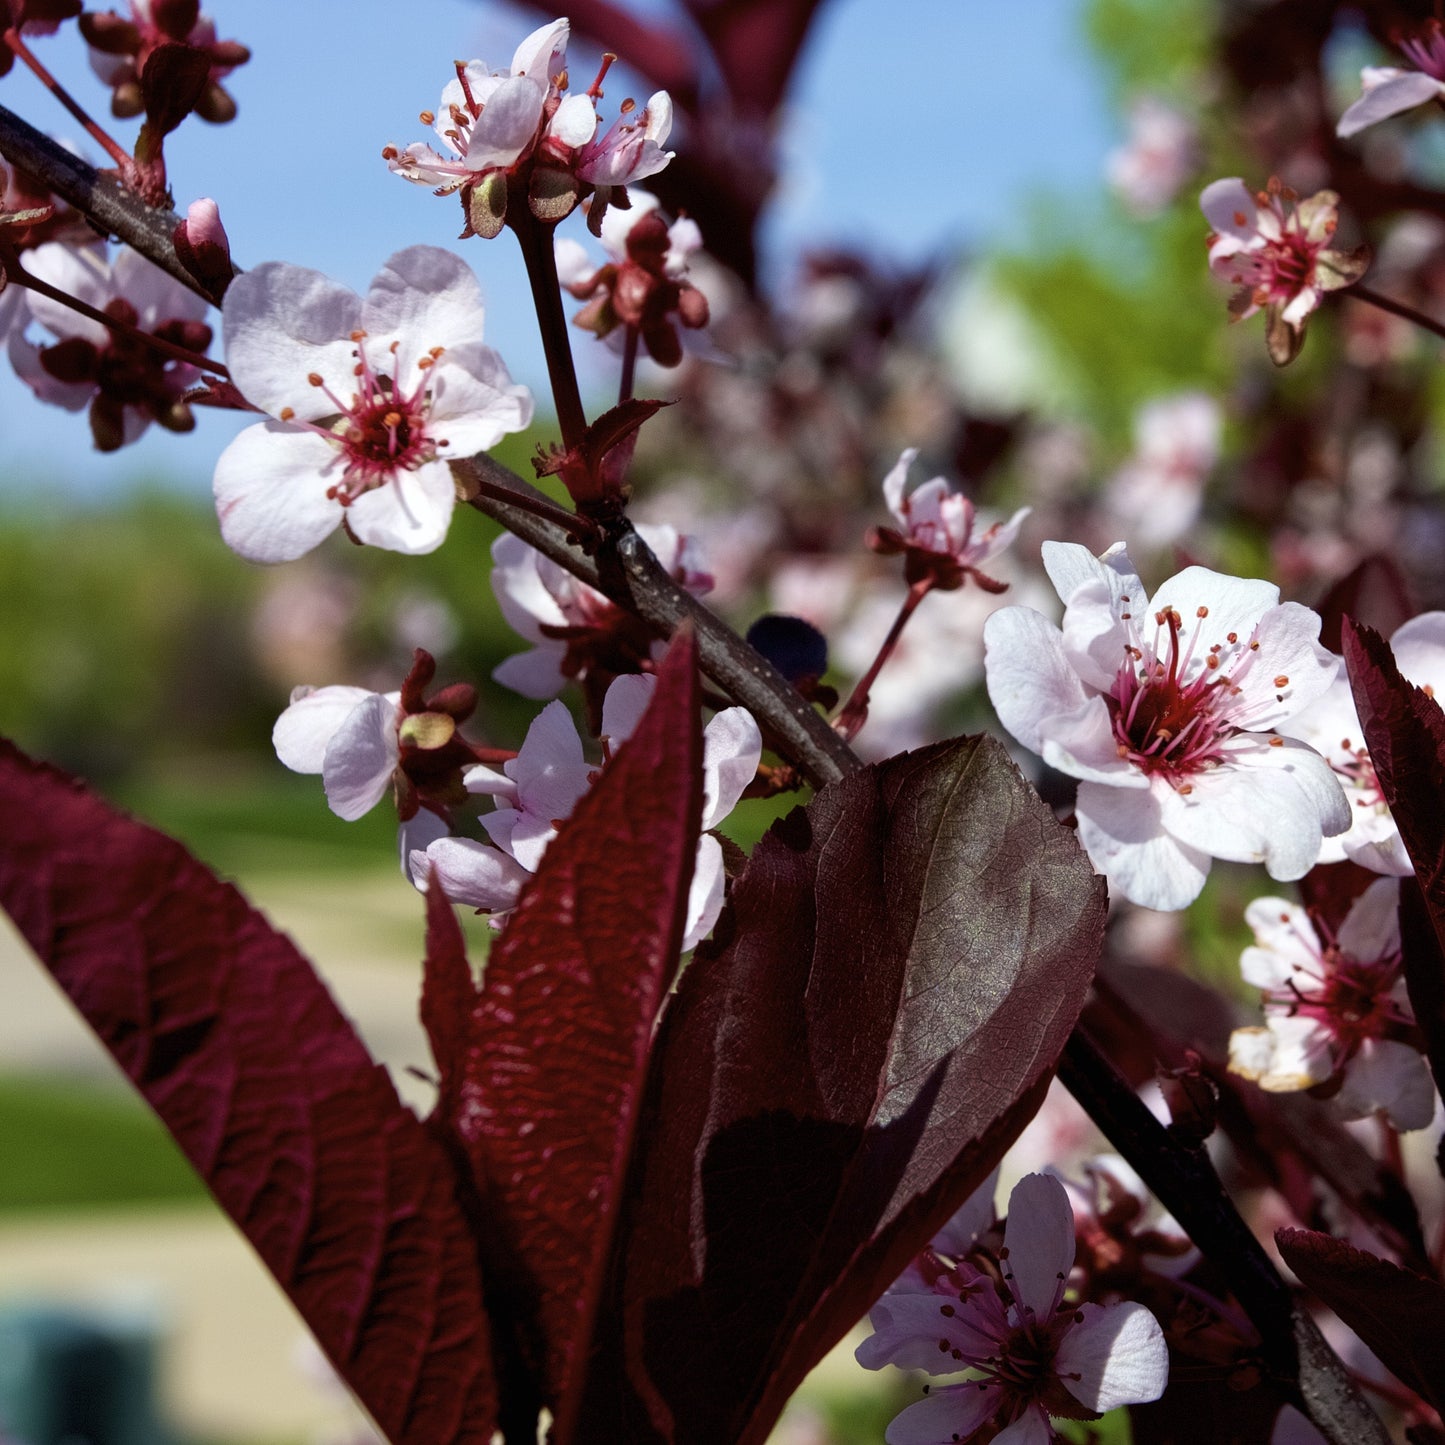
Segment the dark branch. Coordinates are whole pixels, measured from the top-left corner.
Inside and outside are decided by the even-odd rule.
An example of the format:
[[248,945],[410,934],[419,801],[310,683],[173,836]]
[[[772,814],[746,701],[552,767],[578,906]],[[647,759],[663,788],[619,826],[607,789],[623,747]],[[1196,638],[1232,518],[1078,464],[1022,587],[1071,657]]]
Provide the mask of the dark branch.
[[35,178],[41,185],[90,218],[97,228],[120,239],[181,283],[218,306],[224,290],[210,291],[184,267],[171,239],[182,218],[174,212],[151,207],[112,175],[101,173],[4,107],[0,107],[0,155]]
[[1278,1380],[1296,1381],[1306,1412],[1332,1445],[1387,1445],[1390,1437],[1319,1332],[1308,1312],[1297,1301],[1235,1208],[1203,1148],[1186,1145],[1157,1120],[1081,1027],[1075,1030],[1059,1063],[1059,1078],[1224,1278],[1261,1336]]

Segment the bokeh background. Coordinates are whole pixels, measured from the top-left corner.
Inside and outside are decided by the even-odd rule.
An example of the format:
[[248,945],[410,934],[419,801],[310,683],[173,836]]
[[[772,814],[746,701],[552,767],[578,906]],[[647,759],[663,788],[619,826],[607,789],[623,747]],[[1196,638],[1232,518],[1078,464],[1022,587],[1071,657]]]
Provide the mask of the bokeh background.
[[[1348,301],[1316,322],[1302,361],[1285,374],[1268,366],[1258,322],[1227,328],[1223,294],[1206,275],[1198,189],[1221,174],[1346,191],[1346,227],[1376,245],[1378,287],[1445,314],[1445,118],[1413,116],[1344,147],[1331,128],[1407,6],[1224,0],[833,0],[819,5],[767,146],[725,116],[709,139],[762,194],[754,287],[700,265],[728,365],[644,373],[643,390],[681,399],[646,433],[637,464],[638,515],[700,533],[717,573],[716,605],[742,625],[769,608],[809,616],[830,635],[837,683],[864,670],[897,605],[898,579],[861,545],[865,527],[884,520],[878,483],[905,444],[994,511],[1033,506],[1006,600],[1050,606],[1036,563],[1045,536],[1105,545],[1123,535],[1161,577],[1179,555],[1274,581],[1310,602],[1370,552],[1389,552],[1422,606],[1445,603],[1440,472],[1443,394],[1435,345]],[[482,683],[478,729],[493,743],[516,746],[535,707],[486,680],[519,642],[503,625],[488,584],[490,524],[462,514],[440,553],[411,560],[333,541],[299,563],[261,570],[226,552],[209,506],[210,468],[244,418],[205,412],[189,437],[153,432],[117,455],[93,453],[83,419],[40,406],[7,370],[0,388],[0,733],[91,780],[240,882],[320,963],[368,1039],[420,1103],[425,1049],[415,1021],[421,910],[395,865],[393,825],[381,814],[345,825],[325,811],[318,780],[286,774],[269,750],[270,727],[297,683],[396,687],[416,645],[436,653],[444,679]],[[305,1350],[299,1325],[169,1145],[3,924],[0,928],[0,1410],[38,1437],[47,1407],[33,1381],[70,1369],[116,1393],[109,1423],[65,1425],[78,1439],[269,1444],[358,1438],[359,1423]],[[167,147],[177,202],[215,196],[241,266],[276,258],[317,267],[361,290],[390,252],[417,241],[452,244],[460,211],[387,173],[380,147],[417,138],[456,56],[502,64],[542,13],[480,0],[319,0],[307,5],[217,0],[219,33],[251,44],[255,59],[231,79],[241,116],[226,128],[188,122]],[[930,598],[880,687],[864,742],[876,756],[988,720],[978,638],[991,600],[972,590]],[[783,1427],[795,1445],[880,1441],[898,1386],[853,1369],[844,1352],[825,1367]],[[1136,919],[1136,946],[1161,958],[1186,949],[1206,973],[1223,978],[1237,958],[1240,907],[1259,880],[1221,868],[1186,924]],[[489,294],[489,340],[542,399],[546,380],[521,267],[505,239],[462,246]],[[73,32],[37,46],[62,80],[103,115],[106,99]],[[0,86],[0,102],[66,137],[68,120],[19,67]],[[1030,1133],[1018,1171],[1079,1146],[1081,1127],[1062,1105]],[[601,405],[616,382],[613,357],[578,335],[585,391]],[[499,450],[518,471],[549,431],[544,400],[536,432]],[[607,84],[609,102],[651,88],[623,65]],[[758,804],[729,825],[746,845],[771,816]],[[574,39],[573,75],[587,73],[598,46]],[[665,0],[634,0],[643,17],[676,17]]]

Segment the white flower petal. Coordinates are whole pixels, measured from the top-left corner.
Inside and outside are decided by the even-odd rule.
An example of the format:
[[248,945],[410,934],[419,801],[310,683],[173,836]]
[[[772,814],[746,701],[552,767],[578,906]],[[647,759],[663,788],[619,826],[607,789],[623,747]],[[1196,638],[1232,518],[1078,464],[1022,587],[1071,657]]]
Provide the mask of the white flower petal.
[[521,888],[531,876],[530,872],[497,848],[467,839],[449,838],[432,843],[424,854],[429,866],[429,881],[455,902],[491,912],[504,912],[514,908]]
[[1066,1388],[1088,1409],[1104,1412],[1122,1405],[1156,1400],[1162,1394],[1168,1379],[1168,1350],[1161,1328],[1153,1315],[1142,1303],[1122,1302],[1103,1307],[1086,1303],[1079,1308],[1083,1319],[1066,1332],[1056,1356],[1055,1367]]
[[245,429],[229,443],[216,462],[213,485],[222,538],[238,554],[254,562],[292,561],[313,549],[339,525],[343,510],[340,503],[326,495],[328,486],[342,474],[338,451],[320,436],[279,422],[271,421]]
[[326,749],[334,735],[352,711],[363,702],[376,695],[367,689],[348,686],[330,686],[308,691],[295,698],[274,724],[272,739],[277,756],[286,767],[299,773],[318,774],[322,772]]
[[1243,733],[1231,741],[1227,763],[1192,775],[1189,794],[1165,786],[1154,789],[1163,826],[1182,843],[1215,857],[1245,862],[1263,862],[1272,878],[1289,881],[1303,876],[1317,861],[1322,835],[1342,832],[1350,823],[1349,807],[1333,772],[1318,754],[1291,739],[1282,739],[1279,746]]
[[701,826],[706,830],[718,826],[737,805],[744,791],[754,778],[761,758],[762,740],[759,726],[747,708],[733,707],[718,712],[705,728],[703,738],[704,812]]
[[493,670],[492,676],[495,681],[525,697],[535,700],[545,700],[557,697],[567,680],[559,668],[566,652],[562,643],[541,645],[526,652],[511,655]]
[[712,931],[721,912],[725,894],[725,878],[724,857],[721,846],[715,837],[705,833],[699,839],[689,893],[681,949],[685,951],[692,949]]
[[424,857],[428,846],[450,835],[447,825],[438,815],[423,806],[409,821],[401,823],[398,830],[398,848],[402,874],[421,891],[425,891],[429,876],[430,868],[419,870],[412,865],[415,857]]
[[1005,1276],[1017,1305],[1041,1319],[1048,1319],[1061,1298],[1065,1281],[1074,1264],[1076,1249],[1073,1214],[1066,1189],[1055,1176],[1031,1173],[1019,1181],[1010,1195],[1005,1228]]
[[1187,907],[1201,892],[1210,867],[1209,855],[1164,832],[1155,791],[1125,790],[1087,781],[1079,786],[1076,806],[1079,839],[1095,868],[1106,876],[1112,890],[1142,906],[1171,912]]
[[299,420],[314,421],[339,410],[322,389],[307,384],[308,374],[317,373],[344,401],[353,389],[354,343],[348,338],[362,323],[362,301],[354,292],[314,270],[270,261],[237,276],[226,292],[223,311],[226,362],[233,381],[248,401],[276,417],[288,406]]
[[1062,632],[1039,613],[1021,606],[1008,606],[991,613],[983,627],[987,692],[1002,725],[1025,747],[1037,753],[1043,750],[1042,728],[1051,717],[1075,715],[1090,699],[1080,678],[1065,656]]
[[1206,187],[1200,197],[1200,207],[1212,230],[1222,237],[1230,237],[1245,244],[1253,242],[1257,236],[1258,213],[1255,199],[1240,177],[1220,179]]
[[322,772],[329,807],[340,817],[348,821],[359,819],[389,792],[398,757],[396,702],[380,694],[372,694],[349,713],[333,735],[325,751]]
[[1398,952],[1400,948],[1399,907],[1399,884],[1397,878],[1382,878],[1371,884],[1352,904],[1339,930],[1336,941],[1342,952],[1359,961],[1373,961]]
[[392,370],[383,360],[394,340],[397,344],[395,374],[405,389],[413,387],[416,362],[434,347],[449,348],[481,342],[486,312],[480,285],[469,265],[454,253],[429,245],[415,245],[391,255],[373,280],[363,304],[362,325],[368,334],[368,353],[378,370]]
[[[1345,111],[1337,125],[1337,134],[1346,139],[1385,119],[1428,102],[1445,94],[1445,85],[1422,72],[1397,70],[1367,88],[1362,96]],[[1376,75],[1386,74],[1387,68],[1377,68]]]
[[656,677],[640,674],[630,674],[617,677],[609,687],[604,699],[601,734],[614,750],[634,732],[650,702],[656,686]]
[[455,503],[455,486],[448,463],[438,460],[410,470],[398,469],[386,483],[360,495],[346,511],[350,528],[360,542],[409,555],[422,555],[434,551],[444,542]]
[[[887,1445],[950,1445],[966,1439],[992,1418],[998,1406],[999,1386],[983,1381],[935,1388],[928,1396],[905,1409],[887,1427],[885,1438]],[[1046,1433],[1040,1440],[1040,1445],[1046,1445],[1048,1437]]]

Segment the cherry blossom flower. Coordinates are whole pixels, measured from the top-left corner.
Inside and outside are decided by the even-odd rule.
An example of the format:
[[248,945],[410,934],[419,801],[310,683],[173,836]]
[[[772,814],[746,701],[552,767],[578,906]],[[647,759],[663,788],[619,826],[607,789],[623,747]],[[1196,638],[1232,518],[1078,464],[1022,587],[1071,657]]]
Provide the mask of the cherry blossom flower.
[[942,477],[934,477],[905,495],[907,474],[918,454],[917,448],[907,448],[882,483],[885,500],[899,527],[873,529],[868,544],[881,554],[905,553],[905,578],[912,584],[928,577],[935,588],[953,591],[970,578],[986,591],[1000,593],[1008,587],[984,573],[980,568],[1012,544],[1032,508],[1021,508],[1006,522],[995,522],[975,533],[976,515],[972,501],[962,493],[953,491]]
[[1303,908],[1280,898],[1260,898],[1250,903],[1245,916],[1257,940],[1240,958],[1243,978],[1263,991],[1266,1026],[1235,1029],[1230,1040],[1229,1069],[1273,1092],[1292,1092],[1336,1081],[1335,1104],[1350,1119],[1383,1110],[1398,1130],[1425,1128],[1434,1116],[1434,1091],[1426,1062],[1411,1041],[1417,1037],[1401,971],[1397,878],[1380,878],[1355,900],[1334,939],[1320,933]]
[[251,57],[249,49],[235,41],[218,41],[215,24],[210,17],[199,13],[198,0],[130,0],[128,17],[113,12],[83,14],[79,25],[88,44],[92,69],[104,84],[112,88],[112,113],[121,118],[139,115],[145,108],[144,79],[147,62],[157,49],[177,44],[204,51],[211,62],[205,85],[194,107],[195,113],[211,123],[224,123],[236,117],[236,103],[220,82]]
[[1171,203],[1200,163],[1200,151],[1197,129],[1193,121],[1176,108],[1156,96],[1148,95],[1136,99],[1129,107],[1129,132],[1125,144],[1112,152],[1107,161],[1107,182],[1133,213],[1143,218],[1156,215]]
[[1346,139],[1385,119],[1431,101],[1445,99],[1445,30],[1438,19],[1427,19],[1416,36],[1399,38],[1395,43],[1414,68],[1366,67],[1361,72],[1363,95],[1342,114],[1337,126],[1337,135]]
[[1338,660],[1318,645],[1319,617],[1298,603],[1279,603],[1276,586],[1191,567],[1167,581],[1151,603],[1120,542],[1096,560],[1081,545],[1045,543],[1044,565],[1065,607],[1062,630],[1029,608],[1002,607],[984,628],[986,680],[990,697],[1005,729],[1051,766],[1080,780],[1076,804],[1080,842],[1112,886],[1136,904],[1167,910],[1185,908],[1201,891],[1212,857],[1263,863],[1274,878],[1298,879],[1316,862],[1322,840],[1349,827],[1349,807],[1328,763],[1308,746],[1273,731],[1324,693],[1338,671]]
[[364,298],[313,270],[271,262],[239,276],[225,294],[226,359],[234,382],[245,397],[275,419],[245,430],[221,453],[213,485],[223,538],[240,555],[261,563],[291,560],[313,549],[343,522],[357,541],[411,554],[432,552],[445,538],[456,494],[448,460],[482,451],[530,422],[533,404],[527,388],[513,384],[499,355],[481,343],[484,312],[479,283],[462,260],[437,248],[416,245],[390,257]]
[[1326,293],[1352,284],[1362,277],[1370,262],[1367,246],[1347,252],[1330,247],[1338,224],[1338,194],[1324,190],[1302,201],[1274,179],[1265,191],[1252,195],[1239,177],[1212,182],[1200,196],[1201,209],[1212,228],[1208,243],[1210,269],[1237,288],[1230,302],[1230,313],[1236,321],[1266,310],[1266,339],[1270,357],[1278,366],[1292,361],[1303,344],[1306,321]]
[[[1395,876],[1409,876],[1415,871],[1384,798],[1365,743],[1348,678],[1342,672],[1321,698],[1280,726],[1280,731],[1311,746],[1324,756],[1339,778],[1351,805],[1351,825],[1345,833],[1324,840],[1318,862],[1333,863],[1348,859],[1372,871]],[[1407,621],[1391,636],[1390,643],[1403,676],[1428,692],[1445,696],[1445,612],[1430,612]]]
[[1031,1173],[1011,1193],[1002,1247],[985,1271],[966,1257],[937,1272],[930,1289],[891,1288],[869,1314],[875,1333],[857,1349],[857,1358],[867,1369],[892,1364],[938,1375],[970,1370],[976,1377],[938,1387],[897,1416],[886,1431],[887,1445],[953,1445],[989,1430],[987,1438],[1005,1445],[1041,1445],[1056,1437],[1049,1416],[1091,1419],[1119,1405],[1157,1400],[1167,1382],[1168,1358],[1164,1335],[1150,1310],[1135,1302],[1069,1304],[1064,1298],[1077,1247],[1068,1196],[1060,1180]]
[[608,57],[595,83],[584,93],[566,95],[569,21],[560,19],[538,28],[518,46],[510,67],[493,71],[481,60],[458,65],[456,78],[445,86],[436,113],[424,113],[446,150],[418,142],[404,148],[388,145],[382,153],[394,173],[445,195],[460,192],[470,235],[495,236],[506,222],[509,197],[524,196],[537,218],[553,223],[567,214],[580,198],[584,187],[599,192],[598,223],[613,190],[661,170],[673,156],[661,148],[671,128],[672,108],[667,93],[657,92],[638,115],[634,101],[625,101],[620,118],[599,140],[596,135],[601,81],[612,59]]
[[468,798],[463,771],[508,756],[470,743],[458,730],[476,708],[476,690],[465,684],[444,688],[428,699],[424,694],[436,671],[431,655],[418,648],[412,668],[399,691],[383,694],[352,686],[299,687],[273,729],[273,745],[282,763],[294,771],[322,775],[329,807],[342,819],[355,822],[390,794],[394,797],[401,826],[400,845],[404,867],[411,853],[448,834],[453,808]]
[[[500,926],[528,878],[536,871],[550,842],[599,772],[584,760],[582,741],[564,704],[555,700],[535,719],[517,756],[498,770],[481,766],[468,771],[465,783],[472,792],[490,793],[499,801],[495,811],[480,818],[490,844],[462,838],[439,839],[411,860],[414,878],[440,886],[450,899],[491,913],[493,926]],[[755,775],[761,755],[761,734],[748,711],[735,707],[719,711],[703,730],[703,815],[685,923],[683,949],[691,948],[711,931],[721,910],[726,885],[722,847],[711,832],[732,810]],[[611,684],[604,703],[602,735],[609,756],[632,733],[652,696],[655,678],[624,675]]]
[[675,154],[662,149],[671,132],[673,116],[671,100],[667,93],[659,91],[653,94],[639,114],[630,103],[624,103],[623,112],[605,134],[588,142],[577,157],[576,172],[579,178],[600,188],[627,186],[662,171]]
[[661,365],[677,365],[682,359],[685,337],[708,325],[709,307],[705,295],[687,280],[688,257],[702,247],[702,236],[694,221],[684,218],[667,225],[659,213],[657,199],[644,191],[633,194],[629,210],[609,207],[600,224],[600,238],[611,260],[597,268],[583,246],[567,237],[555,241],[558,276],[562,287],[587,304],[573,319],[575,324],[620,348],[627,326],[636,329],[650,356]]
[[[35,291],[25,292],[29,316],[58,338],[53,345],[37,344],[25,340],[23,325],[11,328],[9,355],[17,374],[41,399],[75,412],[88,407],[92,434],[98,450],[112,451],[139,438],[152,421],[179,433],[194,428],[194,416],[183,394],[201,378],[197,368],[159,353],[134,334],[111,328]],[[28,253],[25,265],[31,274],[130,328],[202,354],[210,345],[212,330],[205,322],[207,303],[134,251],[122,249],[112,265],[102,246],[76,247],[52,240]]]
[[[646,669],[663,648],[651,629],[512,534],[504,533],[493,545],[492,585],[505,620],[533,647],[508,658],[493,671],[494,679],[524,696],[540,700],[555,697],[570,679],[582,682],[599,727],[603,696],[616,676]],[[636,530],[674,579],[698,597],[710,590],[711,581],[694,542],[668,525],[643,525]]]
[[1218,403],[1204,392],[1187,392],[1153,401],[1141,408],[1134,421],[1134,454],[1112,479],[1105,494],[1105,506],[1113,517],[1131,526],[1139,542],[1147,547],[1165,547],[1184,536],[1197,520],[1202,506],[1204,483],[1219,457],[1222,418]]

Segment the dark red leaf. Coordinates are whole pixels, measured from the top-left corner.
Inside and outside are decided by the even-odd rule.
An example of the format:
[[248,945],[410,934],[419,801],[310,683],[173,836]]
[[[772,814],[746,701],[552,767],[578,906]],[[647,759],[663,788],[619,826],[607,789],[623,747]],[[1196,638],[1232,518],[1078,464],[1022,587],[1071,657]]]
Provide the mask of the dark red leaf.
[[438,1098],[432,1119],[447,1129],[456,1118],[464,1072],[471,1018],[479,996],[466,953],[464,938],[451,905],[439,888],[430,889],[427,896],[427,936],[420,1015],[438,1071]]
[[1439,1411],[1445,1408],[1445,1286],[1328,1235],[1305,1229],[1282,1229],[1275,1233],[1282,1257],[1304,1285],[1341,1318],[1400,1380]]
[[522,1325],[521,1346],[540,1374],[542,1396],[556,1414],[554,1440],[564,1445],[576,1423],[580,1357],[591,1331],[637,1119],[655,1020],[677,968],[702,813],[700,702],[695,646],[690,633],[678,637],[659,669],[656,690],[647,712],[554,840],[487,963],[481,997],[473,1019],[456,1126],[476,1164],[480,1191],[495,1219],[499,1270]]
[[623,1240],[590,1372],[583,1440],[728,1445],[761,1442],[789,1394],[983,1178],[1035,1108],[1080,1008],[1101,942],[1104,890],[1076,845],[991,739],[970,738],[903,756],[849,777],[776,826],[757,848],[712,944],[700,949],[663,1018]]
[[714,52],[735,111],[764,118],[772,117],[784,97],[809,28],[821,0],[684,0],[684,5],[696,21]]
[[[1387,643],[1371,629],[1345,623],[1344,651],[1358,714],[1383,796],[1390,808],[1415,869],[1415,883],[1408,887],[1402,917],[1403,970],[1418,1024],[1425,1033],[1431,1065],[1438,1086],[1445,1090],[1445,978],[1440,970],[1445,949],[1445,713],[1434,698],[1402,677]],[[1433,948],[1424,930],[1426,919],[1435,934]]]
[[1406,580],[1393,560],[1382,554],[1374,554],[1364,558],[1351,572],[1332,586],[1316,608],[1322,619],[1320,644],[1337,654],[1342,651],[1343,625],[1346,617],[1388,636],[1416,612]]
[[116,812],[72,780],[1,743],[0,754],[0,899],[56,980],[139,1088],[292,1300],[341,1374],[396,1445],[491,1441],[496,1405],[476,1249],[444,1151],[398,1098],[384,1069],[375,1064],[307,961],[229,886],[218,880],[172,840]]

